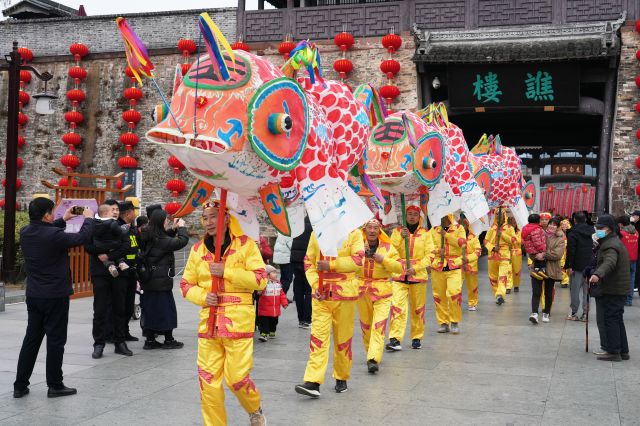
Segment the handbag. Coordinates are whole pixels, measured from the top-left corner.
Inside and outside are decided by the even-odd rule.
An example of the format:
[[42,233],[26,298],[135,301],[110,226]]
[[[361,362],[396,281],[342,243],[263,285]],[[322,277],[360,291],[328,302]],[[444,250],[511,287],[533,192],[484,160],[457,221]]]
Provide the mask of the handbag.
[[136,270],[137,280],[141,283],[145,283],[151,280],[153,274],[154,266],[150,264],[149,259],[149,255],[153,246],[152,240],[149,245],[145,248],[144,252],[140,252],[138,256],[138,260]]

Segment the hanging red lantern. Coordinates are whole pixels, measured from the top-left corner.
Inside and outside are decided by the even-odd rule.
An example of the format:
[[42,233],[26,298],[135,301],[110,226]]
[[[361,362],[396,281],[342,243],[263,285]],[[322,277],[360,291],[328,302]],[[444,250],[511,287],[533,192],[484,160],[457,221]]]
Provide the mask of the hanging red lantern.
[[589,188],[586,184],[582,184],[581,189],[582,193],[587,193],[589,189]]
[[142,98],[143,94],[142,90],[137,87],[129,87],[124,90],[124,97],[129,100],[136,100],[136,101]]
[[181,206],[181,204],[177,202],[173,201],[175,202],[170,202],[165,204],[164,210],[170,215],[177,213]]
[[286,40],[282,42],[281,42],[278,48],[279,53],[283,56],[284,56],[288,61],[290,52],[295,48],[295,44],[292,41]]
[[30,100],[30,96],[26,91],[20,90],[19,93],[19,102],[24,106],[28,104]]
[[84,118],[83,114],[81,112],[72,110],[65,113],[64,116],[65,121],[70,122],[68,123],[73,123],[77,124],[83,122]]
[[84,80],[87,76],[87,71],[83,68],[79,66],[74,66],[69,69],[68,74],[71,78],[79,80]]
[[640,184],[637,184],[635,188],[635,191],[636,195],[640,196]]
[[[21,179],[17,178],[15,183],[16,185],[16,190],[19,190],[21,188],[22,184],[22,183]],[[5,187],[6,187],[6,179],[2,179],[2,186]]]
[[[24,164],[24,162],[22,158],[21,157],[17,157],[17,162],[16,160],[17,167],[20,171],[23,168]],[[5,160],[5,164],[6,166],[6,162]]]
[[29,71],[25,70],[20,70],[20,81],[23,83],[27,84],[31,81],[32,77],[31,73]]
[[400,91],[397,86],[391,85],[387,85],[380,87],[379,92],[382,97],[390,102],[391,102],[400,95]]
[[33,57],[33,54],[31,50],[25,47],[19,47],[17,50],[21,57],[24,63],[32,61]]
[[350,73],[353,69],[353,65],[351,61],[348,59],[343,58],[335,61],[333,67],[335,71],[339,73],[342,79],[346,78],[346,75]]
[[400,63],[393,59],[388,59],[381,62],[380,66],[380,70],[386,75],[388,79],[392,79],[399,73],[400,69]]
[[66,154],[62,156],[60,160],[61,164],[69,169],[75,169],[80,163],[80,159],[76,156],[72,154]]
[[639,128],[636,132],[636,137],[639,141],[640,139],[640,130]]
[[178,48],[183,54],[186,57],[192,54],[196,51],[197,47],[196,43],[193,40],[189,39],[180,39],[178,42]]
[[120,189],[119,190],[123,188],[123,184],[122,180],[117,180],[115,183],[115,184],[116,189]]
[[640,156],[635,159],[635,164],[636,168],[640,169]]
[[635,23],[635,28],[636,32],[640,32],[640,20],[637,20]]
[[124,72],[129,78],[133,79],[135,78],[134,74],[132,70],[129,66],[127,66],[124,71]]
[[76,187],[78,186],[78,182],[77,180],[72,178],[69,181],[67,177],[62,177],[64,178],[59,179],[58,184],[59,186],[64,187],[70,187],[68,186]]
[[122,114],[122,119],[127,122],[130,123],[137,123],[141,120],[141,115],[139,111],[132,109],[131,109],[124,111]]
[[78,102],[78,103],[82,102],[86,99],[86,95],[85,94],[82,90],[78,89],[72,89],[67,92],[66,96],[68,100],[74,102]]
[[73,146],[77,146],[81,145],[82,141],[82,139],[80,135],[76,133],[70,132],[71,133],[67,133],[62,136],[62,141],[67,145]]
[[89,53],[89,50],[87,46],[81,43],[75,43],[70,45],[69,50],[72,55],[73,55],[75,60],[78,61]]
[[188,72],[191,67],[191,64],[187,63],[184,63],[180,65],[181,67],[181,71],[183,76],[185,76]]
[[339,47],[341,51],[345,51],[352,47],[355,41],[354,36],[347,32],[341,32],[334,37],[334,44]]
[[18,122],[21,126],[25,126],[27,124],[29,120],[28,116],[21,112],[18,112]]
[[166,188],[170,191],[177,193],[181,193],[186,189],[186,185],[185,182],[180,179],[176,178],[169,180],[166,185]]
[[640,50],[637,50],[635,55],[637,60],[640,60]]
[[18,147],[21,148],[26,144],[26,140],[25,140],[24,136],[20,135],[18,135]]
[[635,104],[635,108],[636,112],[640,112],[640,102],[638,102]]
[[185,169],[185,167],[180,161],[177,157],[173,155],[169,157],[167,161],[170,167],[172,167],[176,173]]
[[550,193],[552,193],[554,191],[554,187],[553,185],[549,185],[547,188],[547,192]]
[[122,144],[126,146],[136,146],[139,142],[139,137],[135,134],[131,132],[121,134],[119,139]]
[[129,156],[125,156],[118,159],[117,163],[120,168],[136,168],[137,166],[137,160],[134,158]]
[[[4,209],[5,207],[6,202],[5,199],[1,199],[0,202],[0,209]],[[15,205],[16,206],[16,210],[20,210],[18,201]]]
[[248,52],[250,52],[250,48],[248,44],[241,40],[239,40],[232,44],[231,46],[233,50],[242,50]]
[[395,34],[388,34],[383,37],[381,41],[382,45],[389,53],[393,53],[401,47],[402,43],[402,39],[399,35]]

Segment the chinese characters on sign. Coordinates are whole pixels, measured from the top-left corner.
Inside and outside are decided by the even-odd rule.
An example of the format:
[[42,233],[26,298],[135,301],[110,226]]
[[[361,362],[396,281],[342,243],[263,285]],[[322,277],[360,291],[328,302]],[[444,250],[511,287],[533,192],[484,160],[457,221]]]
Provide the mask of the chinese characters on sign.
[[584,175],[584,164],[556,164],[552,166],[552,175]]
[[542,100],[549,101],[554,101],[554,92],[552,84],[552,77],[547,71],[537,71],[535,75],[527,72],[527,79],[525,80],[526,88],[526,95],[527,99],[532,99],[536,101]]
[[496,74],[492,72],[488,72],[483,78],[478,74],[476,74],[476,80],[473,84],[474,90],[474,95],[478,101],[482,101],[483,103],[492,102],[499,103],[500,101],[499,96],[503,94],[499,89],[499,82]]

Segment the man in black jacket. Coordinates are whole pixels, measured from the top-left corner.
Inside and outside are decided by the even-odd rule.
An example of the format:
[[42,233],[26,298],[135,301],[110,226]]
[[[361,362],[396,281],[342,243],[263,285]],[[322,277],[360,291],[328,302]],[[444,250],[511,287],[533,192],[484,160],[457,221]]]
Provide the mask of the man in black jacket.
[[119,224],[127,229],[123,236],[123,248],[124,260],[130,268],[120,274],[126,283],[125,308],[125,341],[139,341],[137,337],[131,335],[129,327],[129,322],[133,316],[135,305],[135,294],[137,282],[135,270],[137,265],[137,257],[139,249],[135,226],[135,207],[131,201],[126,201],[119,204],[119,210],[120,216],[118,220]]
[[84,222],[78,233],[65,233],[66,221],[74,217],[70,209],[59,219],[55,220],[53,215],[54,203],[46,198],[36,198],[29,203],[30,224],[20,230],[20,244],[24,254],[27,278],[26,297],[28,320],[26,333],[19,356],[13,394],[14,398],[20,398],[29,393],[29,382],[43,338],[47,335],[46,379],[48,387],[48,398],[71,395],[77,393],[76,389],[66,387],[63,383],[62,363],[67,336],[69,305],[69,297],[73,292],[68,254],[67,249],[82,245],[90,240],[94,225],[92,218],[93,212],[86,208],[84,212]]
[[291,251],[291,263],[293,268],[294,278],[294,295],[300,328],[310,329],[311,319],[311,288],[305,274],[304,265],[304,261],[311,234],[313,230],[308,216],[305,216],[304,223],[305,228],[303,233],[293,239]]
[[596,234],[599,244],[596,269],[588,282],[597,285],[601,293],[596,299],[596,311],[602,310],[604,323],[598,326],[604,352],[598,353],[597,360],[610,361],[629,360],[629,350],[625,326],[623,321],[624,307],[630,284],[630,272],[629,259],[626,248],[620,240],[615,231],[617,227],[615,220],[611,215],[606,214],[599,217],[596,226]]
[[[587,218],[583,212],[577,212],[574,216],[575,225],[568,234],[567,239],[567,251],[565,263],[565,268],[570,277],[571,311],[567,318],[569,320],[585,320],[588,301],[587,287],[584,277],[583,272],[591,260],[593,243],[592,236],[594,232],[594,228],[586,224]],[[582,296],[582,314],[579,319],[577,314],[580,303],[580,296]]]

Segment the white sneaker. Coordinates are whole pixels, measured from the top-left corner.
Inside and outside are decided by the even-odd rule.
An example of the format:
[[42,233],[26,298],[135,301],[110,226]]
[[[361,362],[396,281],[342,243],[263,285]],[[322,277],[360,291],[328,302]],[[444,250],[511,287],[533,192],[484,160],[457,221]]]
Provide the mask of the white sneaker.
[[529,321],[536,325],[539,323],[538,320],[538,313],[532,313],[529,318]]
[[113,277],[118,277],[119,274],[116,266],[112,264],[108,268],[108,270]]
[[477,311],[477,307],[475,306],[469,306],[468,309],[468,311]]
[[550,318],[549,314],[543,313],[543,315],[542,322],[546,323],[550,322]]
[[256,411],[257,412],[251,413],[249,414],[250,422],[250,426],[266,426],[267,423],[266,418],[263,413],[261,408]]

